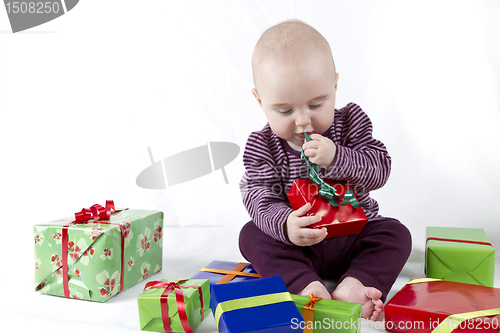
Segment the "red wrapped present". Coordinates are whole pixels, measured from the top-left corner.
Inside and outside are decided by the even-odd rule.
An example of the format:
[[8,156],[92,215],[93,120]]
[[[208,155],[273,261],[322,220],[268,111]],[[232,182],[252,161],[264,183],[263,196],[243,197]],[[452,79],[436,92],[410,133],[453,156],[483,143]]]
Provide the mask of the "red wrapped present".
[[[346,202],[346,194],[357,200],[350,185],[345,182],[325,179],[324,181],[335,188],[338,199],[333,199],[329,200],[323,196],[319,194],[320,186],[310,179],[295,180],[287,194],[287,196],[293,209],[296,210],[309,202],[312,206],[306,216],[319,215],[323,218],[311,227],[316,229],[326,227],[328,234],[327,238],[359,233],[367,222],[366,216],[361,206],[353,207],[352,202]],[[331,200],[335,200],[337,206],[331,205]]]
[[457,333],[472,332],[491,333],[500,330],[500,289],[469,284],[426,278],[410,280],[388,303],[385,307],[385,330],[392,332],[433,333]]

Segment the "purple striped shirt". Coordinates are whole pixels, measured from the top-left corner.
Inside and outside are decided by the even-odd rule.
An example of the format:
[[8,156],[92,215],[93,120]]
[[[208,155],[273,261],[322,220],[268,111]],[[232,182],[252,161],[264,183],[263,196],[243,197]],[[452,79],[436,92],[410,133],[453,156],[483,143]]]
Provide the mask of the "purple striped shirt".
[[[288,216],[293,210],[286,195],[294,180],[309,178],[309,169],[300,160],[300,152],[289,147],[285,140],[278,138],[272,131],[268,123],[262,130],[251,133],[247,141],[243,157],[245,173],[240,183],[243,202],[253,221],[263,232],[272,237],[285,243],[292,244],[286,235],[284,226]],[[359,201],[364,201],[363,209],[369,221],[378,216],[378,203],[369,196],[369,192],[383,186],[389,177],[391,166],[391,159],[383,143],[372,137],[372,122],[359,106],[352,102],[340,109],[336,109],[333,123],[323,136],[330,138],[336,145],[337,149],[336,161],[333,167],[328,171],[323,168],[319,168],[319,175],[323,178],[349,181]]]

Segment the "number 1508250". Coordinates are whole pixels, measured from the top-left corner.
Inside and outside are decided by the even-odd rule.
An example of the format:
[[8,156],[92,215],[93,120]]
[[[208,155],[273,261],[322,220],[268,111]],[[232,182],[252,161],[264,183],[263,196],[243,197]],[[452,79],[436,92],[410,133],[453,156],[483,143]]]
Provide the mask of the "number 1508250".
[[17,13],[28,14],[26,13],[33,14],[39,14],[58,13],[62,9],[59,2],[29,2],[6,2],[5,4],[8,14],[12,13],[17,14]]

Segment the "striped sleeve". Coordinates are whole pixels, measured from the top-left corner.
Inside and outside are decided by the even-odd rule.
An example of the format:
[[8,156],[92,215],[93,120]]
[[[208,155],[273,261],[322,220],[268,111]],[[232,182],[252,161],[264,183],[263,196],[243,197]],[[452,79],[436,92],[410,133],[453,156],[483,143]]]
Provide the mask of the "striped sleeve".
[[280,146],[279,140],[274,139],[268,126],[262,132],[253,132],[249,137],[247,141],[243,157],[243,161],[245,169],[245,173],[240,183],[243,203],[253,221],[261,231],[274,238],[288,244],[292,244],[286,235],[285,230],[285,223],[289,215],[293,210],[289,204],[281,177],[277,161],[285,157],[284,153]]
[[384,144],[380,141],[372,138],[372,124],[369,118],[357,104],[350,103],[338,113],[335,125],[332,129],[335,133],[337,149],[336,161],[333,167],[326,175],[327,178],[338,179],[343,179],[348,181],[355,185],[355,192],[359,197],[381,187],[386,183],[390,174],[391,166],[391,159]]

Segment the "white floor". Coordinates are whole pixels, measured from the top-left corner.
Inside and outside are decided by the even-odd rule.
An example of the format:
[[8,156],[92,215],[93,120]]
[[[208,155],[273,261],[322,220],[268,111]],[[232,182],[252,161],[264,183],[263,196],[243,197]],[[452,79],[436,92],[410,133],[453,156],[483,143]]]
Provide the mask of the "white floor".
[[[145,283],[140,283],[104,303],[71,300],[59,297],[49,296],[34,292],[33,287],[32,275],[22,274],[16,278],[13,271],[2,275],[1,282],[4,290],[1,304],[0,321],[6,327],[30,328],[37,332],[63,332],[67,333],[80,332],[114,332],[139,331],[139,321],[136,298],[140,294]],[[213,259],[238,261],[242,259],[237,252],[227,255],[220,254],[218,258],[209,258],[211,250],[207,249],[204,254],[202,250],[197,256],[191,253],[179,254],[172,256],[165,256],[163,270],[146,281],[166,278],[188,278]],[[423,265],[424,253],[419,250],[414,250],[408,262],[401,273],[392,289],[389,299],[413,277],[418,276],[423,276]],[[361,321],[361,331],[365,333],[383,331],[383,317],[377,322]],[[217,332],[213,316],[211,315],[196,329],[196,333],[213,333]],[[500,287],[500,280],[499,261],[497,258],[495,287]],[[11,265],[17,268],[20,264],[12,260]],[[333,287],[331,280],[326,287]],[[177,232],[173,229],[169,230],[173,233]],[[21,267],[18,272],[24,271]]]

